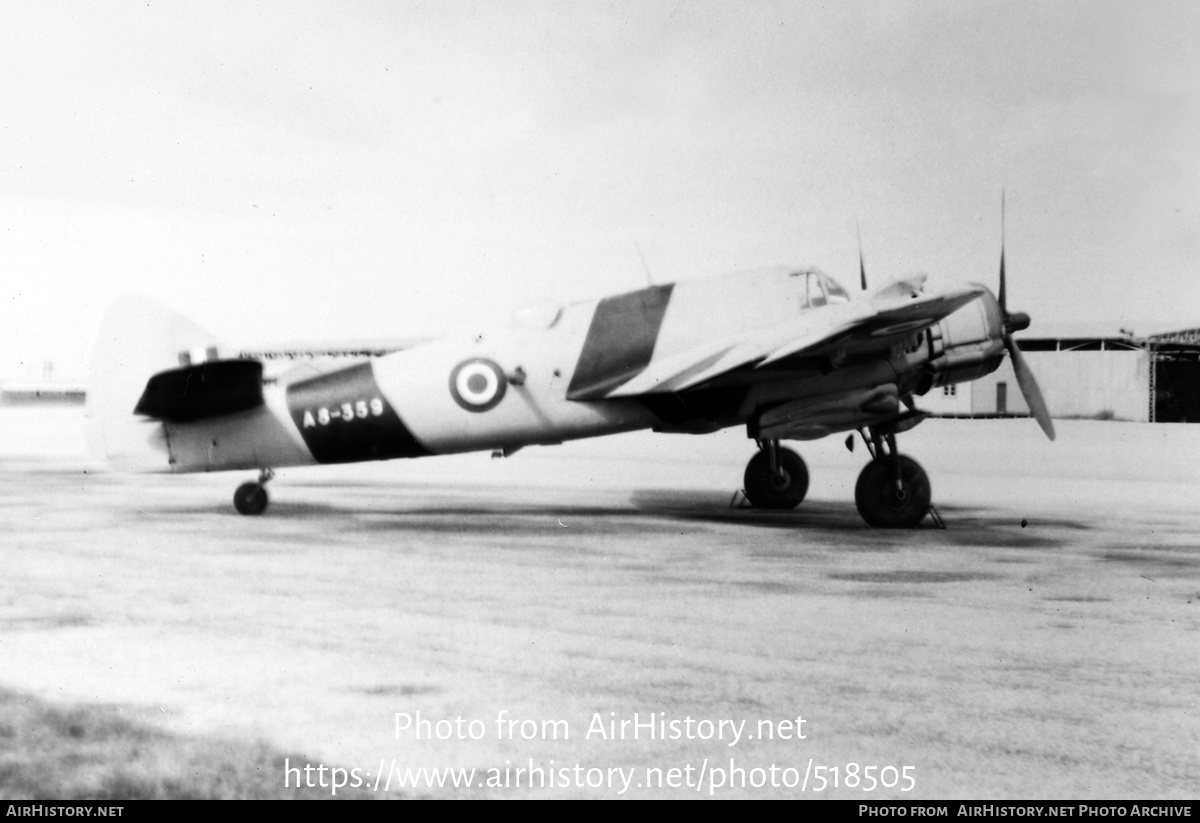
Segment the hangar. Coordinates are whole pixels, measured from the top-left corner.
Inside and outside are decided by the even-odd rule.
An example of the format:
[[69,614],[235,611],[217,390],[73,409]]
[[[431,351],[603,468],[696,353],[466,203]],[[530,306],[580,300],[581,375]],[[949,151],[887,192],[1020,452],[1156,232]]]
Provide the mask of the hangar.
[[45,404],[66,405],[83,405],[86,398],[86,387],[80,383],[3,382],[0,386],[0,406]]
[[[1139,422],[1200,422],[1200,327],[1139,338],[1123,331],[1115,335],[1070,333],[1020,338],[1019,344],[1038,379],[1052,418],[1111,419]],[[998,370],[972,383],[937,388],[923,398],[921,405],[938,417],[984,417],[1029,416],[1029,410],[1017,386],[1010,360],[1006,358]]]

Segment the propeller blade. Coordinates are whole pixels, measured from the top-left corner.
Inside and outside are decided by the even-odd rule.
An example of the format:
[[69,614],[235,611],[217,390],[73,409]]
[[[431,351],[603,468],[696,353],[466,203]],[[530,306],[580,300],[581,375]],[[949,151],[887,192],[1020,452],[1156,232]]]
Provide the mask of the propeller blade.
[[1055,437],[1054,427],[1046,404],[1039,386],[1021,351],[1012,336],[1012,332],[1020,331],[1030,326],[1030,317],[1020,312],[1010,315],[1007,309],[1006,298],[1005,233],[1005,206],[1006,192],[1002,188],[1001,213],[1001,247],[999,288],[997,296],[997,302],[1002,319],[1002,335],[1004,344],[1011,358],[1015,375],[1022,394],[1033,416],[1050,441],[1054,441]]
[[1005,193],[1002,188],[1002,228],[999,288],[998,295],[998,303],[1003,317],[1007,318],[1006,295],[1005,251]]
[[1026,402],[1032,414],[1050,441],[1054,441],[1055,437],[1055,431],[1045,402],[1039,386],[1021,351],[1011,336],[1006,334],[1003,340],[1010,355],[1019,387]]

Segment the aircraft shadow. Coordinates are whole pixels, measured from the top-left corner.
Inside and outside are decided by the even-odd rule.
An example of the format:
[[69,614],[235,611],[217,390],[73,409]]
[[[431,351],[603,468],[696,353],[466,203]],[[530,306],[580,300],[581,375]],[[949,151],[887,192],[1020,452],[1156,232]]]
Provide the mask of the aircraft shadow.
[[[708,531],[718,526],[757,530],[841,534],[853,531],[866,549],[880,549],[919,541],[961,546],[1036,549],[1059,547],[1070,533],[1095,528],[1086,522],[1061,518],[1023,518],[1020,513],[998,509],[943,505],[936,508],[947,528],[941,530],[931,517],[912,530],[873,530],[863,522],[852,502],[808,501],[791,511],[766,511],[730,505],[729,495],[705,490],[641,489],[630,493],[630,506],[488,502],[457,503],[443,494],[436,495],[446,504],[420,502],[415,506],[395,505],[374,506],[291,500],[274,500],[263,519],[269,521],[342,521],[341,528],[356,531],[395,531],[506,536],[533,535],[544,537],[550,532],[629,537]],[[175,515],[218,514],[236,517],[228,503],[154,508],[154,514]]]

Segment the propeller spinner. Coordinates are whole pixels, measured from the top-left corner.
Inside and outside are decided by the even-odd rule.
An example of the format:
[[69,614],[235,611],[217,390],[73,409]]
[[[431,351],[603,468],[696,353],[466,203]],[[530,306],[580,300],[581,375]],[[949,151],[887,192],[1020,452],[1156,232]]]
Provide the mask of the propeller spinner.
[[1030,327],[1030,319],[1027,314],[1020,312],[1010,314],[1007,309],[1006,300],[1006,282],[1004,242],[1004,196],[1002,192],[1002,238],[998,300],[1002,321],[1002,340],[1011,358],[1018,385],[1033,416],[1045,434],[1052,442],[1055,438],[1055,431],[1044,398],[1035,378],[1012,334]]

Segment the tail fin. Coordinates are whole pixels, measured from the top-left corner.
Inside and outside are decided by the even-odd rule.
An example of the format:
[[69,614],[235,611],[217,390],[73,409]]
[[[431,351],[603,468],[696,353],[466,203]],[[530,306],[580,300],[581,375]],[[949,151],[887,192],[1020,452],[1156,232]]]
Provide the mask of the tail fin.
[[106,460],[112,468],[127,471],[170,471],[170,457],[163,423],[138,417],[134,411],[151,375],[194,362],[215,359],[223,347],[218,339],[186,318],[144,298],[123,297],[111,306],[104,318],[94,350],[87,401],[88,443],[93,456]]

